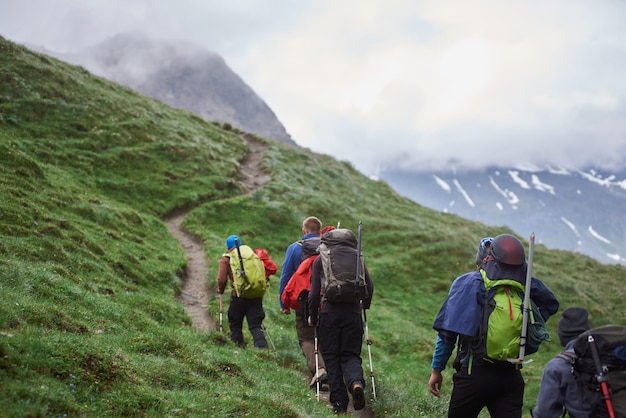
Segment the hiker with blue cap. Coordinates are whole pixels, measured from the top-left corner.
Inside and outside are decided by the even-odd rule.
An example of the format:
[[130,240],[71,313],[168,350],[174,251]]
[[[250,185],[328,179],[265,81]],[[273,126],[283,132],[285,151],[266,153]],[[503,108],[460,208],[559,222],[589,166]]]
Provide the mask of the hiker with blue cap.
[[275,263],[268,261],[275,267],[267,271],[264,263],[258,255],[261,251],[254,252],[248,245],[243,245],[241,239],[238,235],[230,235],[226,240],[227,253],[223,254],[219,261],[217,280],[217,291],[221,298],[229,281],[232,288],[228,313],[228,319],[230,330],[230,337],[232,341],[241,347],[245,347],[243,332],[243,320],[246,320],[256,348],[268,348],[262,324],[265,317],[263,305],[263,297],[269,282],[269,275],[276,272]]

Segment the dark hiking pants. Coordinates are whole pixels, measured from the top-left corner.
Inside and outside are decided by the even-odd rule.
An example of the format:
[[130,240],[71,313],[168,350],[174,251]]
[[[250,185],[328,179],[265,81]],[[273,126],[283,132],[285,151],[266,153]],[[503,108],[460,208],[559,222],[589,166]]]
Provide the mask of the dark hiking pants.
[[232,296],[228,313],[231,340],[242,347],[244,346],[243,327],[244,316],[247,321],[249,330],[252,336],[255,348],[267,348],[267,344],[262,327],[262,322],[265,318],[265,314],[262,303],[263,297],[251,299],[240,298],[236,296]]
[[330,386],[330,402],[334,409],[339,412],[346,411],[349,401],[347,390],[352,388],[353,383],[359,382],[365,387],[362,365],[361,352],[363,340],[363,324],[360,314],[349,312],[328,312],[320,314],[319,339],[320,348],[323,353]]
[[474,365],[469,376],[467,366],[462,366],[458,373],[454,373],[453,380],[454,387],[451,396],[448,413],[448,418],[474,418],[478,416],[483,407],[487,408],[492,418],[521,418],[523,405],[524,381],[520,371],[512,363],[499,365]]

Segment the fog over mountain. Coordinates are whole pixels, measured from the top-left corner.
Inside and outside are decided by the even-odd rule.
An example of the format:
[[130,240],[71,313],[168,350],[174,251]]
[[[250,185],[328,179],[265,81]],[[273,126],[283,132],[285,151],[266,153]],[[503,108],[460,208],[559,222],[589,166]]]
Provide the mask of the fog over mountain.
[[8,39],[62,52],[77,52],[121,33],[140,31],[155,39],[181,39],[218,53],[239,76],[269,105],[297,144],[350,162],[367,176],[391,169],[426,172],[456,168],[479,170],[489,166],[526,164],[619,170],[626,166],[626,28],[626,1],[529,0],[520,2],[437,0],[326,0],[304,1],[272,0],[186,1],[180,5],[169,0],[0,0],[0,33]]
[[[372,170],[400,193],[425,206],[495,226],[508,226],[524,238],[536,232],[537,241],[549,247],[573,251],[593,257],[602,262],[626,264],[626,219],[623,215],[626,209],[626,168],[609,171],[596,168],[576,169],[569,166],[500,167],[478,168],[471,170],[417,170],[410,164],[398,164]],[[152,40],[138,33],[116,35],[77,54],[62,54],[45,51],[69,62],[82,65],[89,70],[174,106],[191,110],[206,119],[230,123],[244,130],[297,146],[274,113],[226,63],[219,55],[187,42]],[[506,150],[509,142],[496,136],[492,141],[497,150]],[[573,161],[567,154],[582,151],[562,149],[562,161]],[[397,151],[399,160],[408,161],[409,157],[400,155],[400,150],[389,149],[390,153]],[[380,145],[392,146],[381,136]],[[452,160],[448,166],[456,166]]]
[[221,56],[187,41],[155,40],[139,32],[134,32],[115,35],[92,47],[87,47],[76,53],[61,53],[43,50],[47,53],[74,64],[81,65],[96,74],[134,89],[147,96],[155,98],[174,107],[189,110],[209,121],[228,123],[239,129],[290,144],[296,145],[284,127],[264,101],[236,74],[229,67]]

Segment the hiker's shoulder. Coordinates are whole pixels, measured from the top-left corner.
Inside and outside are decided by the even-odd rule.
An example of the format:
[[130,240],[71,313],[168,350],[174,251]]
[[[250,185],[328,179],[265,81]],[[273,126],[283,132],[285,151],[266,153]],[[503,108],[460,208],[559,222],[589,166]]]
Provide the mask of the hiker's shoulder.
[[451,287],[472,287],[479,286],[483,281],[482,276],[479,271],[470,271],[472,272],[467,272],[457,277],[452,283]]

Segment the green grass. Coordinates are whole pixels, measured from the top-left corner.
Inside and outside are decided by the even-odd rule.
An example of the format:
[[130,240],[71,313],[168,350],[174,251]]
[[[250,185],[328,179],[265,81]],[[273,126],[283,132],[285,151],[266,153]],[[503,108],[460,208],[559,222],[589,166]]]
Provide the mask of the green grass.
[[[0,37],[0,297],[0,416],[190,416],[321,417],[333,415],[305,384],[305,363],[296,340],[293,317],[279,314],[276,277],[265,300],[267,331],[277,350],[237,349],[224,334],[195,331],[178,298],[186,257],[177,240],[168,233],[162,218],[174,209],[190,210],[183,226],[203,239],[210,266],[208,281],[214,287],[217,261],[224,250],[224,237],[236,232],[252,247],[265,247],[280,266],[287,245],[300,238],[301,220],[314,214],[325,222],[355,229],[363,221],[363,249],[376,289],[368,320],[378,401],[368,403],[379,417],[445,417],[451,378],[450,370],[444,372],[443,397],[435,400],[427,391],[431,357],[436,334],[430,327],[454,277],[472,269],[476,245],[481,237],[511,232],[427,209],[398,195],[387,184],[364,177],[349,164],[327,156],[269,141],[263,164],[273,179],[263,190],[247,196],[234,178],[248,145],[236,131],[171,108],[95,76],[82,69],[33,52]],[[624,267],[603,265],[586,256],[536,246],[534,272],[556,293],[563,306],[578,305],[589,308],[593,325],[623,322]],[[543,366],[558,350],[555,318],[547,323],[554,337],[523,370],[527,382],[525,409],[534,404]],[[219,303],[215,296],[209,302],[209,312],[217,316]],[[368,375],[369,363],[364,345],[364,366]]]

